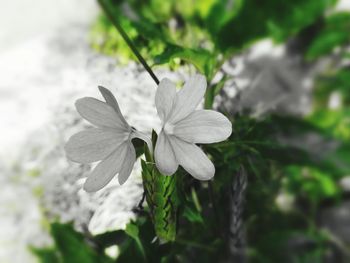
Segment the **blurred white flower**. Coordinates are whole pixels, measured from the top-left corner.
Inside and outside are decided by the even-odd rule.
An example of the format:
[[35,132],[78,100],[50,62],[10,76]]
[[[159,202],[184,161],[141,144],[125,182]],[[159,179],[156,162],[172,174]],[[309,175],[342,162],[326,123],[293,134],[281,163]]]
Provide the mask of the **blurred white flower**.
[[80,132],[71,137],[65,146],[66,156],[72,161],[80,163],[90,163],[102,160],[95,168],[88,177],[84,185],[84,189],[88,192],[94,192],[100,190],[110,182],[114,176],[118,173],[118,181],[122,185],[129,177],[136,160],[136,152],[131,140],[136,137],[147,140],[144,135],[137,131],[128,124],[121,113],[117,101],[111,92],[107,88],[99,87],[99,89],[106,101],[106,103],[90,97],[81,98],[76,101],[76,106],[77,110],[82,117],[97,127],[88,129]]
[[278,194],[275,200],[275,202],[278,208],[283,212],[290,212],[293,210],[295,203],[295,196],[289,193],[285,192],[282,192]]
[[176,172],[179,164],[195,178],[201,180],[209,180],[214,176],[215,168],[213,164],[200,148],[194,144],[199,143],[211,143],[223,141],[231,135],[232,129],[232,124],[224,115],[218,112],[210,110],[196,110],[196,108],[201,101],[205,93],[207,84],[204,76],[197,74],[188,80],[180,91],[176,93],[176,87],[169,79],[165,78],[160,83],[156,93],[155,102],[158,114],[162,122],[162,129],[158,137],[155,149],[155,157],[156,165],[160,172],[166,175],[171,175]]

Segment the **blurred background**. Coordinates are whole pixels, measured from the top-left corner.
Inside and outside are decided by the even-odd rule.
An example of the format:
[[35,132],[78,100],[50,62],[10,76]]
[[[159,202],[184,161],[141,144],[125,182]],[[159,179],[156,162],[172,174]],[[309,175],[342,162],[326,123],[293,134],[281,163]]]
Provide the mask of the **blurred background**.
[[[350,262],[350,0],[303,0],[297,1],[253,0],[157,1],[118,0],[105,1],[147,61],[151,64],[159,79],[167,77],[180,84],[197,71],[207,76],[210,90],[206,96],[203,106],[216,108],[233,119],[234,134],[228,143],[207,148],[217,168],[214,190],[217,194],[217,205],[227,232],[235,231],[225,217],[230,218],[230,201],[221,189],[243,164],[248,182],[245,197],[242,228],[239,247],[244,251],[244,262]],[[92,195],[80,189],[91,167],[67,161],[62,147],[70,136],[88,125],[75,113],[74,100],[87,96],[101,98],[96,87],[101,84],[113,91],[128,122],[146,133],[160,125],[153,103],[156,86],[94,0],[38,0],[34,2],[26,0],[0,1],[0,119],[1,123],[0,152],[0,262],[136,262],[125,256],[127,252],[139,253],[139,247],[130,249],[121,236],[130,220],[138,222],[140,215],[135,209],[141,199],[143,191],[139,164],[135,165],[131,178],[121,187],[114,180],[104,189]],[[163,262],[191,262],[203,255],[202,262],[232,262],[230,247],[232,236],[211,234],[210,228],[221,219],[204,219],[207,195],[201,192],[205,187],[191,183],[190,191],[197,191],[203,209],[185,210],[183,228],[188,227],[188,222],[195,224],[192,243],[183,242],[184,234],[179,233],[179,241],[171,248],[166,247]],[[154,250],[140,237],[147,255]],[[208,232],[206,237],[201,236],[204,227]],[[222,259],[216,255],[224,250]],[[155,258],[147,262],[162,262]],[[114,233],[112,240],[106,233]],[[213,205],[208,202],[208,211]]]

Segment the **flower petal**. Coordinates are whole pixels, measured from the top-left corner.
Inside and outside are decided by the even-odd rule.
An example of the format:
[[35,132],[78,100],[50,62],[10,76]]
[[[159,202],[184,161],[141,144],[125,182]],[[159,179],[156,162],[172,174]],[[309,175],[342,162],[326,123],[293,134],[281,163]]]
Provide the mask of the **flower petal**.
[[133,130],[131,134],[131,140],[135,138],[141,139],[142,140],[147,143],[148,148],[151,153],[153,154],[153,146],[152,141],[150,136],[145,133],[135,130]]
[[127,131],[128,127],[123,123],[113,108],[107,104],[94,98],[89,97],[85,97],[77,100],[75,104],[78,112],[85,119],[91,123],[99,127],[108,127],[115,128],[120,130]]
[[176,157],[177,162],[190,174],[195,178],[199,180],[208,180],[212,178],[215,173],[215,168],[213,164],[201,149],[197,145],[193,144],[183,141],[175,136],[169,136],[169,140]]
[[166,121],[173,106],[176,96],[176,89],[175,84],[171,82],[168,78],[163,78],[165,79],[162,79],[157,89],[155,97],[155,102],[158,114],[161,120],[164,122]]
[[104,160],[99,163],[88,177],[84,185],[84,190],[88,192],[95,192],[101,189],[109,183],[112,179],[122,168],[123,163],[128,149],[128,142],[125,142],[119,146],[113,153]]
[[118,180],[120,184],[120,185],[124,184],[129,177],[131,173],[134,166],[134,164],[136,160],[136,154],[134,146],[133,147],[132,143],[128,143],[128,149],[126,154],[124,160],[123,164],[118,176]]
[[165,134],[163,130],[162,130],[159,135],[156,143],[155,150],[155,159],[156,165],[158,169],[162,174],[167,175],[171,175],[175,173],[178,167],[178,164],[175,158],[175,156],[172,148],[170,144],[168,136]]
[[185,118],[177,123],[174,128],[174,135],[188,142],[193,143],[211,143],[218,142],[222,141],[226,139],[231,135],[232,131],[232,125],[230,121],[222,114],[218,112],[210,110],[197,110],[192,113]]
[[65,145],[65,149],[67,157],[72,161],[80,163],[89,163],[101,160],[105,158],[109,155],[122,143],[128,138],[128,133],[119,133],[115,130],[109,129],[93,128],[79,132],[71,137]]
[[114,96],[111,91],[101,86],[98,86],[99,90],[104,98],[107,104],[113,108],[122,122],[126,125],[124,126],[128,126],[128,124],[125,119],[123,115],[122,114],[117,101],[115,97]]
[[182,89],[176,94],[176,98],[175,103],[173,109],[169,118],[170,123],[174,124],[178,121],[184,118],[194,111],[203,98],[207,85],[205,77],[202,75],[196,74],[187,81]]

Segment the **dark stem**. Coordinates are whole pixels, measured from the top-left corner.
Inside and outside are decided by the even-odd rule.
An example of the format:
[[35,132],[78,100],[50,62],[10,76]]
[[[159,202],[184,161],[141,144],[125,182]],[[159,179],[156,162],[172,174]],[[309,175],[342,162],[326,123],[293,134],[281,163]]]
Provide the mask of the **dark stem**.
[[142,195],[142,197],[137,207],[138,207],[139,210],[143,210],[143,204],[146,196],[146,192],[144,191]]
[[99,3],[101,7],[107,16],[108,18],[118,31],[121,35],[127,44],[139,61],[150,75],[156,83],[157,85],[159,84],[159,80],[158,79],[150,67],[142,56],[137,49],[130,38],[128,36],[119,23],[119,22],[113,14],[108,6],[108,4],[106,4],[104,0],[98,0]]

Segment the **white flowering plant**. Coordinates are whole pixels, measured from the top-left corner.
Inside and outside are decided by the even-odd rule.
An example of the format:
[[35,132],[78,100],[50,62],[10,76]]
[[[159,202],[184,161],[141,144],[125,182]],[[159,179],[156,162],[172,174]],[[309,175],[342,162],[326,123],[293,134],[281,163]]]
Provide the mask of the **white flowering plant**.
[[[127,225],[125,230],[117,230],[89,238],[93,248],[69,227],[63,229],[76,246],[91,256],[92,262],[97,262],[98,254],[102,262],[219,262],[321,262],[335,246],[344,249],[343,239],[335,243],[332,235],[324,234],[322,222],[316,218],[323,214],[324,208],[341,200],[343,194],[338,181],[350,173],[349,118],[349,92],[350,76],[342,58],[349,57],[344,46],[349,39],[346,29],[350,23],[350,15],[346,13],[328,12],[336,1],[320,0],[272,1],[239,1],[205,0],[201,1],[173,0],[168,1],[98,0],[104,13],[91,30],[98,35],[92,43],[97,50],[106,54],[118,54],[119,59],[137,59],[155,82],[156,91],[154,104],[161,123],[160,129],[141,131],[126,121],[118,104],[123,98],[116,98],[111,91],[119,87],[98,87],[104,101],[94,98],[81,98],[76,103],[77,112],[94,127],[72,135],[65,147],[67,158],[73,162],[84,163],[99,162],[88,175],[83,187],[88,193],[99,191],[115,179],[122,186],[127,181],[136,162],[141,162],[141,173],[144,196],[135,211],[137,219]],[[305,113],[301,102],[309,95],[309,90],[301,93],[300,86],[311,81],[309,75],[288,76],[295,68],[285,66],[282,59],[301,60],[311,66],[323,56],[328,56],[332,70],[323,72],[319,79],[313,76],[315,89],[312,107]],[[261,58],[243,62],[245,69],[237,73],[233,62],[247,59],[241,56],[254,42],[267,37],[283,45],[286,50],[282,58]],[[152,67],[165,63],[170,70],[185,72],[186,76],[182,86],[166,78],[159,80]],[[107,259],[103,250],[112,245],[118,245],[120,255],[114,260]],[[70,257],[70,250],[63,246],[55,224],[53,234],[61,253]],[[234,77],[248,78],[250,85],[245,92],[236,87]],[[343,47],[334,57],[330,55],[337,46]],[[314,248],[296,245],[303,241],[311,244]],[[343,104],[338,101],[339,93],[343,99]],[[330,110],[327,103],[328,99],[332,101]]]
[[[155,100],[155,104],[162,123],[162,128],[152,145],[151,139],[128,124],[122,114],[116,99],[110,91],[103,87],[98,87],[106,102],[87,97],[77,100],[76,107],[80,115],[96,127],[82,131],[72,136],[65,146],[67,157],[72,161],[80,163],[89,163],[100,161],[88,177],[84,185],[84,191],[93,192],[100,190],[105,186],[117,175],[120,184],[124,184],[130,175],[136,159],[136,151],[131,139],[136,138],[144,140],[146,144],[149,157],[147,161],[152,167],[143,164],[144,185],[153,184],[153,187],[145,187],[145,193],[152,211],[156,231],[158,236],[167,240],[175,240],[175,231],[167,230],[175,228],[176,220],[169,215],[176,216],[176,204],[171,209],[175,210],[166,217],[162,214],[161,219],[156,215],[152,206],[159,206],[159,201],[151,201],[151,196],[155,194],[154,186],[165,176],[176,176],[179,165],[189,174],[196,179],[204,181],[212,179],[215,173],[215,167],[206,154],[198,147],[195,143],[213,143],[226,140],[232,134],[232,123],[222,114],[212,110],[195,110],[205,94],[207,84],[204,76],[197,74],[190,78],[178,93],[175,86],[169,79],[162,79],[157,89]],[[171,195],[161,192],[158,194],[163,198],[162,202],[173,199]],[[160,228],[156,225],[165,220],[169,224],[164,228]],[[147,173],[157,173],[151,179],[147,178]],[[176,194],[176,185],[172,185],[173,194]],[[166,180],[163,184],[167,184]]]

